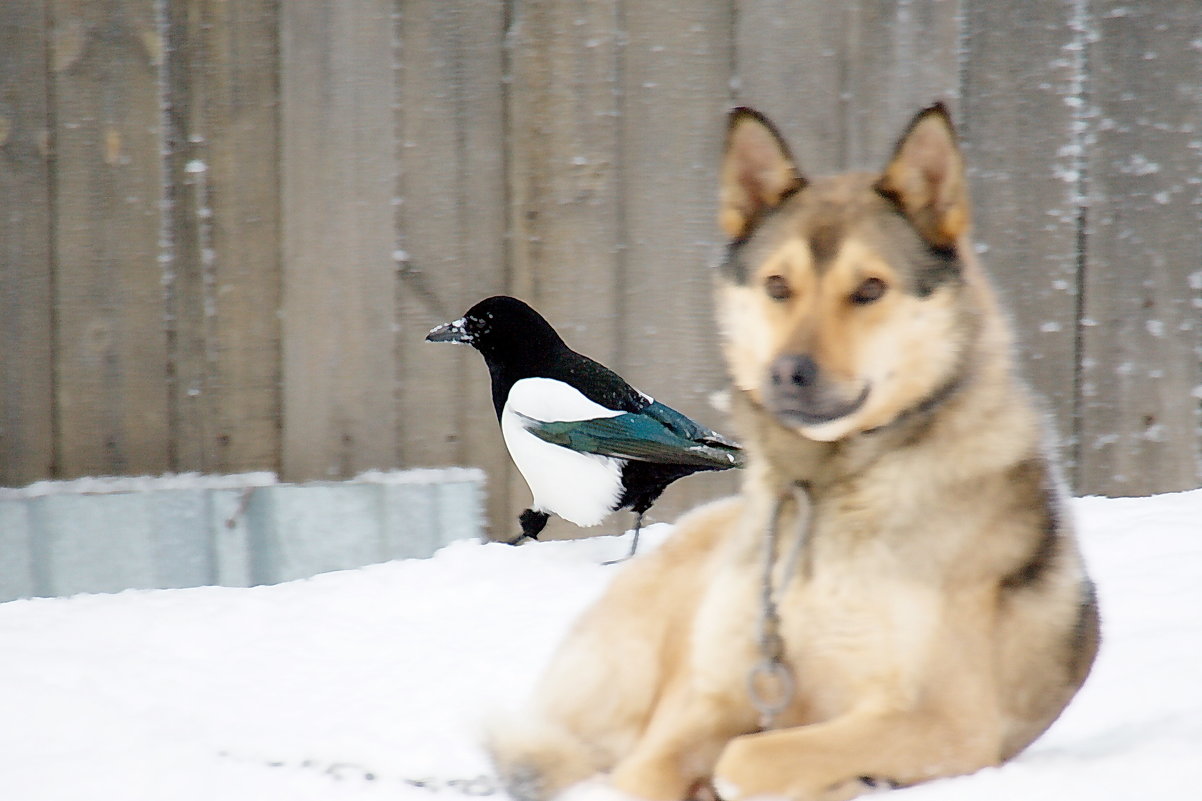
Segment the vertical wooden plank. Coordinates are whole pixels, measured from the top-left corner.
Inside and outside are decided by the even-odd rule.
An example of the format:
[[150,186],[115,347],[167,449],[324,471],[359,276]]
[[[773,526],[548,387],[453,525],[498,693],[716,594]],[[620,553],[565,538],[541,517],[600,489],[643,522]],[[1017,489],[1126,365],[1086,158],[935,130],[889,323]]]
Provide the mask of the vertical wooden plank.
[[200,142],[189,142],[191,131],[202,129],[195,121],[205,100],[203,43],[192,29],[199,28],[202,4],[168,0],[166,7],[166,39],[165,166],[167,177],[168,219],[163,260],[168,266],[169,279],[166,288],[169,359],[171,363],[169,413],[172,442],[171,467],[178,470],[204,470],[210,447],[210,369],[212,250],[205,247],[210,231],[209,221],[202,218],[201,210],[207,208],[206,194],[207,168]]
[[51,208],[49,145],[48,51],[45,2],[34,0],[6,7],[0,31],[0,485],[22,485],[50,475],[53,470],[53,374]]
[[970,175],[975,237],[987,269],[1001,293],[1013,321],[1023,373],[1046,402],[1067,458],[1073,455],[1078,286],[1078,231],[1083,152],[1080,128],[1084,72],[1084,31],[1071,3],[1024,3],[1022,13],[997,3],[979,0],[967,4],[964,61],[964,88],[959,125]]
[[620,45],[617,38],[619,1],[559,2],[552,0],[525,0],[515,5],[510,33],[511,82],[509,112],[512,260],[511,289],[550,318],[570,344],[602,362],[613,362],[618,353],[619,323],[614,314],[620,262],[618,151],[620,105],[616,87]]
[[[709,0],[692,4],[628,3],[624,15],[627,42],[622,63],[623,124],[619,151],[622,218],[626,242],[619,310],[621,317],[620,359],[615,367],[635,385],[665,403],[714,428],[729,431],[723,416],[711,403],[712,394],[726,387],[726,371],[718,351],[709,269],[722,243],[717,224],[717,173],[724,133],[724,117],[729,105],[732,18],[730,3]],[[673,520],[682,510],[734,489],[737,474],[701,474],[673,484],[652,510],[648,519]],[[616,524],[624,530],[632,521],[624,515]]]
[[959,50],[962,18],[961,0],[857,0],[836,4],[800,4],[776,0],[756,0],[735,3],[736,98],[763,111],[781,128],[803,170],[815,175],[851,169],[880,169],[907,121],[921,108],[939,99],[956,108],[959,96]]
[[[551,0],[522,0],[514,3],[508,39],[511,77],[507,108],[509,153],[510,291],[538,308],[573,348],[604,363],[617,366],[620,320],[617,314],[622,241],[619,226],[619,164],[620,99],[616,90],[621,46],[618,36],[620,0],[573,1]],[[514,470],[510,484],[511,514],[495,536],[509,537],[517,531],[513,518],[529,500],[529,492]],[[579,530],[554,523],[545,537],[576,536]]]
[[287,480],[347,476],[371,467],[392,466],[397,460],[396,366],[394,352],[395,269],[392,200],[396,183],[393,136],[394,59],[390,3],[380,0],[351,3],[327,3],[306,0],[281,4],[281,67],[282,309],[283,409],[282,474]]
[[766,114],[780,128],[802,170],[811,175],[828,174],[843,169],[844,105],[844,51],[850,4],[797,3],[792,0],[742,0],[732,3],[735,25],[735,97],[738,105],[748,105]]
[[396,263],[400,273],[398,340],[401,463],[407,466],[476,465],[486,469],[490,484],[490,512],[499,531],[513,527],[506,488],[511,464],[503,444],[491,402],[488,374],[479,355],[470,349],[433,346],[423,341],[426,333],[437,324],[455,319],[479,299],[506,291],[506,207],[504,76],[505,3],[500,0],[415,0],[401,4],[398,25],[401,81],[398,96],[400,186],[396,218],[400,240]]
[[280,262],[277,96],[277,0],[239,2],[171,0],[168,4],[169,40],[169,167],[173,191],[171,211],[173,281],[170,290],[172,331],[174,469],[224,473],[279,467],[279,332]]
[[159,261],[163,172],[159,71],[164,53],[153,0],[54,0],[52,58],[56,151],[54,176],[57,340],[56,367],[59,473],[65,476],[165,471],[169,465],[169,438],[167,414],[167,356],[163,293],[163,268]]
[[843,61],[845,109],[842,169],[882,169],[905,125],[919,109],[939,99],[947,102],[954,114],[958,113],[961,0],[860,0],[848,6],[847,44]]
[[1200,366],[1199,309],[1202,305],[1202,230],[1198,190],[1202,182],[1202,17],[1195,5],[1163,0],[1132,4],[1101,0],[1092,4],[1096,38],[1089,52],[1091,102],[1095,108],[1094,140],[1088,151],[1088,206],[1085,249],[1087,264],[1084,287],[1080,476],[1082,491],[1112,495],[1138,495],[1197,487],[1202,482],[1199,407]]

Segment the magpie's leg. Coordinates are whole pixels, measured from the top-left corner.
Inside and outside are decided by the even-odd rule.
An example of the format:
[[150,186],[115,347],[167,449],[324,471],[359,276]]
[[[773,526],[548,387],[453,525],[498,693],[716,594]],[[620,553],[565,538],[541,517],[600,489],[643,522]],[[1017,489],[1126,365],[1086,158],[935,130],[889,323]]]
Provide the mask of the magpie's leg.
[[637,550],[640,532],[644,513],[644,511],[636,511],[635,525],[633,531],[633,536],[631,548],[627,555],[618,559],[608,561],[603,563],[606,565],[616,564],[627,560],[633,557]]
[[632,558],[636,553],[638,545],[641,528],[645,511],[636,511],[635,525],[633,531],[633,537],[630,551],[627,558]]
[[536,511],[531,508],[522,512],[519,519],[522,529],[522,533],[507,544],[516,545],[527,539],[537,540],[539,535],[545,527],[549,519],[549,513]]

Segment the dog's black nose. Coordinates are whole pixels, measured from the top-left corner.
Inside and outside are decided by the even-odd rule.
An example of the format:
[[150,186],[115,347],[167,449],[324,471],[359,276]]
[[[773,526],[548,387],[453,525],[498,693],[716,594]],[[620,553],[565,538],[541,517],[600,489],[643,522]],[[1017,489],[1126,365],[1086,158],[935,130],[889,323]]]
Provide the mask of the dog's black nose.
[[806,355],[784,355],[776,359],[771,366],[771,378],[773,385],[782,386],[808,387],[813,385],[818,379],[819,368],[813,359]]

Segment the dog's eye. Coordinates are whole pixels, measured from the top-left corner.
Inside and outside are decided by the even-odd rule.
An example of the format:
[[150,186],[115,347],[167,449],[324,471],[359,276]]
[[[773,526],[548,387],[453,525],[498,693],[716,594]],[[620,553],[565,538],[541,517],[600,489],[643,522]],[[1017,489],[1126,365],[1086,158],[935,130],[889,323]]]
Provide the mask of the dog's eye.
[[858,305],[864,305],[872,303],[880,299],[885,293],[887,289],[887,285],[882,279],[875,277],[870,277],[863,281],[857,288],[851,296],[851,301]]
[[780,275],[770,275],[765,280],[765,290],[768,295],[775,300],[785,300],[792,296],[792,290],[784,277]]

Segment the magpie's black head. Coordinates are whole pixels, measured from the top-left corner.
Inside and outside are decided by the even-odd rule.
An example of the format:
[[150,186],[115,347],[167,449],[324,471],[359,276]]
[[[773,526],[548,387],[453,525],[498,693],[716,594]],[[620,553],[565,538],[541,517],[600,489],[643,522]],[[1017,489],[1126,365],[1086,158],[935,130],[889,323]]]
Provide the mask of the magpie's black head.
[[521,362],[538,361],[566,347],[559,335],[539,313],[522,301],[512,297],[500,295],[488,298],[477,303],[459,319],[442,325],[429,332],[425,340],[433,342],[448,342],[468,344],[475,348],[490,362]]

